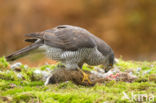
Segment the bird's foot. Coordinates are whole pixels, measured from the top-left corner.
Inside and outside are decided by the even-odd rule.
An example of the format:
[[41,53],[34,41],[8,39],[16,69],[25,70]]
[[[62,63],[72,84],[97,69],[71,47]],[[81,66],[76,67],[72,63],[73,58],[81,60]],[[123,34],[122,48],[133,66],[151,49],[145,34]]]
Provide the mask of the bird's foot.
[[87,81],[88,81],[89,84],[93,84],[92,83],[89,78],[89,74],[87,74],[80,69],[79,70],[83,75],[83,77],[82,82]]

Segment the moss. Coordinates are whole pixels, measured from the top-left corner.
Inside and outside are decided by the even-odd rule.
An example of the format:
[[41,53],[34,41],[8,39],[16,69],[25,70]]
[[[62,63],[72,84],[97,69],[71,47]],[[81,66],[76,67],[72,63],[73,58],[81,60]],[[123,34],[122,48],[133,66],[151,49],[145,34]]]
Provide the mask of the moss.
[[0,70],[2,70],[7,69],[7,68],[9,65],[10,64],[6,61],[5,57],[1,57],[3,58],[0,58]]
[[[126,71],[128,69],[132,69],[135,71],[134,74],[138,76],[138,78],[135,82],[129,83],[118,81],[120,82],[112,81],[104,83],[97,83],[95,86],[91,87],[80,86],[76,85],[71,82],[67,82],[56,84],[44,86],[44,84],[42,81],[34,79],[34,76],[33,71],[37,69],[43,70],[47,70],[47,68],[51,70],[55,68],[57,66],[55,65],[45,65],[40,67],[32,68],[25,68],[23,64],[21,67],[21,72],[20,72],[23,76],[23,78],[18,78],[17,74],[19,73],[12,70],[9,70],[8,67],[9,63],[6,62],[5,58],[1,58],[0,61],[0,71],[1,69],[0,76],[0,101],[1,103],[5,102],[20,103],[30,103],[34,102],[51,103],[101,103],[105,102],[120,103],[128,103],[135,102],[127,99],[123,99],[124,94],[122,93],[125,92],[130,98],[132,93],[137,94],[139,94],[156,95],[156,87],[156,83],[154,80],[156,79],[152,76],[156,74],[156,62],[140,62],[128,61],[124,61],[120,59],[116,66],[120,68],[122,71]],[[84,65],[82,69],[91,71],[95,67],[91,67],[87,65]],[[142,68],[138,75],[136,71],[137,68]],[[152,70],[148,73],[143,75],[143,73],[149,70],[151,69]]]

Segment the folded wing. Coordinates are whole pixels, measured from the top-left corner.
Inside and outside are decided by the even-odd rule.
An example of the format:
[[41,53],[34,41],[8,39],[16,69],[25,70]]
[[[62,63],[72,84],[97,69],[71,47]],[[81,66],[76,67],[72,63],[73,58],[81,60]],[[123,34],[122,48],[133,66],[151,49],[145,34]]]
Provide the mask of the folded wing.
[[59,26],[55,28],[44,31],[43,40],[44,38],[44,44],[48,45],[52,47],[60,48],[64,50],[67,50],[74,51],[80,48],[91,48],[95,47],[96,44],[95,43],[94,39],[91,38],[91,36],[89,36],[89,32],[81,28],[77,27],[70,26],[66,25],[62,25],[60,26]]

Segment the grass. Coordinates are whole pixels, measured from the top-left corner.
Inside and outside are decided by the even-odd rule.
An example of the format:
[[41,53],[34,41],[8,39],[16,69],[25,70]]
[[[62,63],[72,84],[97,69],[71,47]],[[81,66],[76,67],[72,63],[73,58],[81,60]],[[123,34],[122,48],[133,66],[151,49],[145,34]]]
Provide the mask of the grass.
[[[120,81],[119,82],[113,81],[112,81],[105,83],[97,83],[95,86],[91,87],[87,87],[73,84],[72,82],[67,82],[56,84],[44,86],[44,82],[40,80],[40,76],[37,77],[39,78],[34,78],[34,74],[33,72],[38,69],[41,70],[47,70],[47,68],[51,70],[55,68],[57,66],[55,65],[45,65],[41,67],[27,68],[23,65],[20,66],[21,70],[21,72],[14,72],[16,71],[9,68],[9,63],[7,63],[4,57],[0,59],[0,103],[9,103],[7,102],[16,103],[127,103],[138,102],[140,96],[141,98],[141,94],[145,95],[142,101],[147,102],[156,102],[156,97],[152,99],[152,96],[156,96],[156,77],[154,77],[156,74],[156,62],[143,62],[127,61],[119,60],[119,62],[114,66],[119,67],[121,71],[125,71],[129,69],[132,69],[134,74],[138,76],[138,78],[135,82],[131,83],[124,82]],[[89,67],[85,65],[84,64],[83,69],[88,70],[92,70],[89,68],[95,68],[93,67]],[[128,97],[129,98],[123,98],[125,92]],[[138,72],[140,73],[136,72],[137,68],[141,68],[142,69]],[[18,74],[22,74],[22,78],[18,78]],[[147,73],[144,73],[149,70],[152,70]],[[134,96],[135,98],[132,97]]]

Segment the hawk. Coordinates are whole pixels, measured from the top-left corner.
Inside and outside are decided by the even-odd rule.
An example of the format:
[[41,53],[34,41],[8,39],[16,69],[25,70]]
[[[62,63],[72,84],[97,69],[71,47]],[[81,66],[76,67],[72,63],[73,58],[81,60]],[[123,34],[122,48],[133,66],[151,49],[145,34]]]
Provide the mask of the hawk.
[[[108,72],[112,67],[114,63],[114,53],[111,47],[101,39],[97,37],[85,29],[84,29],[80,27],[68,25],[59,25],[57,27],[40,32],[31,33],[29,34],[25,34],[25,36],[29,38],[24,41],[28,42],[32,42],[30,43],[32,44],[20,50],[15,52],[5,58],[9,61],[12,61],[17,59],[28,54],[37,49],[44,51],[45,53],[49,58],[54,60],[61,61],[64,65],[66,69],[78,69],[82,68],[83,64],[86,63],[89,65],[93,65],[93,66],[102,64],[105,67],[105,71]],[[84,79],[88,80],[87,76],[83,71]]]

